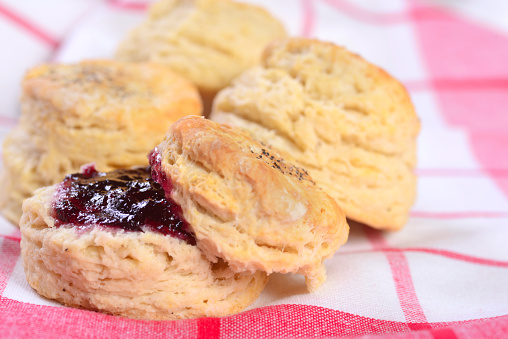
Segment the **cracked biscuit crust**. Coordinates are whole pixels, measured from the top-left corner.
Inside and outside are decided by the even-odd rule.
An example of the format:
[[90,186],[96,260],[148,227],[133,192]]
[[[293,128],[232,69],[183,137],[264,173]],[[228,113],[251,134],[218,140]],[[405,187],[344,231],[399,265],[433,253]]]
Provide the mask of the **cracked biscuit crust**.
[[50,64],[38,66],[28,71],[23,81],[23,95],[21,101],[22,114],[18,124],[5,139],[3,146],[3,167],[1,176],[0,189],[4,194],[0,195],[0,210],[13,223],[18,224],[21,213],[22,200],[30,196],[35,189],[60,182],[66,174],[79,171],[81,165],[94,161],[97,168],[103,171],[146,164],[146,155],[163,137],[172,123],[183,116],[201,114],[202,106],[197,89],[188,81],[178,76],[163,66],[146,63],[133,64],[115,61],[97,60],[71,64]]
[[211,263],[198,248],[176,238],[149,231],[133,232],[117,231],[94,225],[75,227],[68,225],[55,226],[55,221],[50,212],[56,186],[38,189],[34,196],[25,200],[20,227],[22,235],[21,250],[27,281],[39,294],[69,306],[133,318],[159,320],[170,320],[187,318],[223,316],[239,312],[255,300],[261,292],[267,280],[266,274],[262,272],[248,273],[235,273],[222,261]]
[[171,184],[166,187],[172,197],[182,208],[184,216],[196,237],[198,245],[212,260],[216,257],[223,258],[236,272],[261,270],[266,272],[297,273],[305,275],[309,290],[314,290],[326,279],[322,261],[333,254],[347,239],[349,229],[344,215],[334,199],[317,187],[306,171],[287,162],[275,151],[255,141],[239,129],[197,117],[187,117],[179,120],[171,127],[165,139],[152,154],[152,168],[160,183],[167,177]]
[[401,84],[381,69],[339,46],[315,40],[292,38],[271,44],[264,52],[262,66],[250,69],[234,80],[231,86],[221,91],[216,98],[210,118],[215,121],[231,123],[245,129],[256,139],[292,156],[296,164],[307,169],[318,185],[335,198],[348,217],[379,229],[396,230],[405,224],[416,194],[416,178],[413,172],[416,161],[416,139],[419,129],[419,122],[407,92]]

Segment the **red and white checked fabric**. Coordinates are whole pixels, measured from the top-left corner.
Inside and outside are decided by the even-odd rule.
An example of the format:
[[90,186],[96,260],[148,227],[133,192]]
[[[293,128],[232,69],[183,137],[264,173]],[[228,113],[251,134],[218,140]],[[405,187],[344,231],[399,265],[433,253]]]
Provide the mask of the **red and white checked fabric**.
[[[244,312],[230,317],[172,321],[139,321],[68,308],[38,296],[26,283],[20,258],[19,230],[0,217],[0,338],[26,337],[53,338],[58,336],[88,338],[114,337],[249,338],[270,337],[287,338],[340,337],[385,338],[508,338],[508,149],[508,13],[508,2],[496,0],[472,0],[465,2],[401,0],[250,0],[266,7],[283,21],[291,34],[330,40],[345,46],[384,68],[407,85],[423,124],[419,142],[419,194],[408,225],[398,233],[382,233],[360,225],[352,224],[350,239],[327,263],[328,280],[316,293],[307,294],[302,277],[275,274],[258,300]],[[0,139],[17,123],[20,79],[27,68],[44,61],[74,62],[85,58],[110,57],[121,37],[143,17],[147,3],[116,0],[0,0],[0,92]]]

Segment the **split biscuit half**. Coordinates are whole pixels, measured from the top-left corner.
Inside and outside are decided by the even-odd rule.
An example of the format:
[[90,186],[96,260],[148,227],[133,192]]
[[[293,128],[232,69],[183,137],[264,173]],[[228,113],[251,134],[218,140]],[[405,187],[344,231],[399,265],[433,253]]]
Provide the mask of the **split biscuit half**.
[[197,245],[211,260],[222,259],[235,271],[297,273],[303,274],[306,278],[307,288],[313,292],[326,278],[323,261],[331,256],[347,240],[349,229],[344,215],[335,200],[318,187],[306,171],[284,160],[278,152],[253,140],[248,134],[237,128],[220,124],[198,117],[185,117],[173,124],[164,140],[151,154],[151,162],[154,179],[162,185],[167,195],[181,206],[183,214],[196,238]]
[[184,240],[147,229],[143,231],[127,231],[98,224],[84,225],[58,221],[53,210],[58,189],[58,185],[37,189],[34,196],[25,200],[20,226],[22,236],[21,251],[27,281],[39,294],[69,306],[132,318],[156,320],[170,320],[201,317],[216,317],[237,313],[253,302],[258,297],[266,283],[268,277],[262,272],[233,272],[224,261],[210,262],[198,247]]

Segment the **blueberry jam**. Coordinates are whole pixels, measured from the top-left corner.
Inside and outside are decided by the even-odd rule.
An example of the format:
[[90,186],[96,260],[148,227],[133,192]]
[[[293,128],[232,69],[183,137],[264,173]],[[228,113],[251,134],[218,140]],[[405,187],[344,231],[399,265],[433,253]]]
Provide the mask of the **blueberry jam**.
[[60,185],[56,200],[53,204],[53,215],[56,220],[56,226],[70,223],[81,226],[93,224],[123,229],[127,231],[141,231],[145,229],[176,237],[192,245],[196,244],[195,239],[188,231],[188,223],[183,219],[181,207],[172,201],[166,200],[163,188],[151,178],[151,167],[125,170],[118,170],[106,173],[96,171],[93,165],[83,168],[82,173],[68,175]]

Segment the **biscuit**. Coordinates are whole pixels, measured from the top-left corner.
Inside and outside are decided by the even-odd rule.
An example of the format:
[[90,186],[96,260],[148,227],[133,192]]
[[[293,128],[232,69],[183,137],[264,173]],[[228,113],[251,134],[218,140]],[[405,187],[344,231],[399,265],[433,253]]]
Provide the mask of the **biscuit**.
[[405,224],[416,194],[416,176],[412,173],[416,163],[416,138],[419,131],[419,121],[408,94],[403,86],[384,71],[345,49],[330,43],[300,38],[293,38],[274,43],[265,50],[261,66],[250,69],[234,80],[231,86],[224,89],[217,95],[210,119],[220,122],[228,122],[245,129],[256,139],[292,156],[296,164],[308,170],[313,179],[328,193],[335,198],[348,217],[378,229],[397,230]]
[[192,242],[148,228],[141,224],[142,231],[131,231],[103,225],[105,218],[100,223],[83,225],[79,223],[59,220],[61,212],[55,212],[61,188],[65,183],[38,189],[33,196],[24,201],[20,227],[22,235],[21,250],[27,281],[39,294],[69,306],[133,318],[157,320],[170,320],[186,318],[222,316],[239,312],[259,296],[267,280],[266,274],[262,272],[248,273],[235,273],[222,261],[211,263]]
[[133,61],[152,61],[167,65],[180,75],[187,78],[197,85],[202,95],[205,106],[205,111],[218,90],[228,85],[233,78],[249,67],[259,63],[262,51],[267,44],[273,40],[285,37],[286,33],[282,24],[261,7],[229,0],[162,0],[152,5],[145,21],[131,32],[119,46],[116,57],[122,60]]
[[71,65],[55,64],[38,66],[28,71],[23,81],[23,95],[21,101],[22,114],[18,126],[6,137],[3,147],[3,166],[0,185],[0,211],[15,224],[19,222],[22,200],[31,195],[36,188],[60,182],[66,174],[78,171],[81,165],[94,161],[99,169],[106,171],[113,169],[147,164],[146,153],[162,139],[171,124],[179,118],[188,114],[197,115],[201,114],[202,107],[197,89],[188,81],[176,75],[162,65],[143,63],[135,64],[104,60],[100,61],[87,61]]
[[344,215],[335,200],[316,186],[306,171],[287,162],[275,151],[254,141],[248,134],[234,127],[223,125],[198,117],[189,116],[181,119],[172,125],[163,142],[153,150],[150,159],[153,177],[165,188],[167,196],[176,201],[182,208],[183,214],[196,238],[198,246],[212,260],[217,257],[222,258],[236,272],[261,270],[265,272],[298,273],[305,275],[308,289],[314,291],[326,278],[323,261],[334,253],[347,240],[349,229]]

